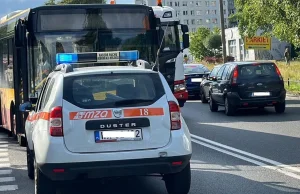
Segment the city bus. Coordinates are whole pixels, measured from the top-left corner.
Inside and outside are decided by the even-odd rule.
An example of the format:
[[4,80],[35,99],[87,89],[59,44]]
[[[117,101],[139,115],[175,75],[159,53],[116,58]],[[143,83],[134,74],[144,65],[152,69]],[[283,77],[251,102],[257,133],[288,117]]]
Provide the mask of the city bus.
[[[164,69],[162,71],[169,84],[172,89],[174,95],[178,101],[181,107],[183,107],[185,103],[188,98],[188,92],[186,88],[184,72],[184,62],[183,49],[181,49],[180,38],[180,27],[183,34],[183,39],[188,38],[186,32],[188,32],[187,26],[181,25],[179,19],[176,15],[176,11],[171,7],[167,6],[162,6],[161,1],[157,1],[158,6],[151,6],[154,11],[155,17],[160,19],[162,28],[165,32],[164,37],[165,43],[164,48],[160,57],[160,65],[162,65]],[[189,47],[189,44],[184,44],[183,47],[185,49]],[[189,43],[189,41],[186,41],[182,43]],[[160,70],[162,69],[160,66]]]
[[[0,77],[1,81],[0,90],[0,117],[1,127],[7,130],[10,136],[16,138],[21,146],[26,146],[26,139],[24,131],[24,125],[27,114],[19,112],[19,106],[22,102],[30,101],[35,104],[46,77],[56,67],[55,60],[56,53],[70,53],[133,50],[138,50],[140,54],[140,58],[150,63],[154,68],[164,74],[170,85],[173,92],[174,88],[175,67],[169,66],[167,62],[175,59],[177,55],[164,50],[167,46],[166,37],[159,18],[156,18],[152,8],[144,5],[90,4],[87,5],[81,4],[79,5],[63,5],[43,6],[14,12],[2,18],[0,22]],[[188,29],[186,25],[181,25],[184,45],[188,45],[189,38],[187,33]],[[176,38],[171,46],[175,43],[178,50],[179,41],[177,35],[179,28],[175,27],[173,31]]]

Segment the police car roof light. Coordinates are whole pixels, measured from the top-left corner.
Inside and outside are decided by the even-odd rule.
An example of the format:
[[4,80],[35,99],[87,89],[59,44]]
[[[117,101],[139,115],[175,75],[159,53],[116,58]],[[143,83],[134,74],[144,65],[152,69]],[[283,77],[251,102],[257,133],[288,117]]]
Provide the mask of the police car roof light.
[[59,64],[68,63],[84,63],[88,62],[101,63],[122,62],[129,61],[135,61],[139,59],[139,54],[138,50],[133,50],[129,51],[122,51],[102,52],[97,52],[77,53],[58,53],[56,56],[56,62],[59,66]]

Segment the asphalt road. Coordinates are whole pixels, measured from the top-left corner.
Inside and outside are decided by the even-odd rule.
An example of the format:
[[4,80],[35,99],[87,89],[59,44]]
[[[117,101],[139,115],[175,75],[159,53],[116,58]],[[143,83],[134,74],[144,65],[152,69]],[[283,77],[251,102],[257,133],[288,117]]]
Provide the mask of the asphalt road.
[[[223,108],[217,113],[211,113],[207,104],[203,104],[199,101],[194,101],[188,102],[182,110],[185,119],[193,136],[192,179],[192,185],[190,194],[214,194],[218,193],[231,194],[246,194],[251,193],[255,194],[294,193],[300,193],[300,116],[300,100],[296,99],[292,99],[288,101],[286,113],[282,115],[276,115],[274,109],[265,109],[262,113],[258,110],[244,110],[234,117],[229,117],[224,114]],[[27,178],[26,159],[25,148],[19,147],[15,142],[8,139],[5,134],[0,133],[0,194],[34,194],[34,188],[33,181]],[[58,194],[123,194],[127,193],[134,194],[167,194],[163,181],[157,177],[138,177],[140,178],[123,179],[102,183],[98,180],[81,184],[67,185],[59,189]]]

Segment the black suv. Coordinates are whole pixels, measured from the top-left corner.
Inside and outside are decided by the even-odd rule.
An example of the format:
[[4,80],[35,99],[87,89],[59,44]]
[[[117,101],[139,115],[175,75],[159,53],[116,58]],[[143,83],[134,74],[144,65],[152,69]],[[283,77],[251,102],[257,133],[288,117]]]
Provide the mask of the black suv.
[[210,110],[214,112],[218,111],[218,106],[225,106],[225,111],[226,115],[234,115],[235,111],[240,108],[245,108],[256,107],[263,108],[267,106],[274,106],[277,113],[283,113],[285,110],[285,105],[286,91],[284,87],[284,82],[278,67],[272,62],[259,62],[256,61],[252,62],[232,62],[223,64],[219,70],[216,77],[211,84],[210,93]]

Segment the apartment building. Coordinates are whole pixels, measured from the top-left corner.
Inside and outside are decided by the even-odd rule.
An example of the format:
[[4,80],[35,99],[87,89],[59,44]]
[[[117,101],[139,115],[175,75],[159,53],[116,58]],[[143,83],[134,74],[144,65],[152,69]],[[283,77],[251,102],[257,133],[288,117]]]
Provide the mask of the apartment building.
[[[162,0],[163,5],[172,7],[176,10],[176,14],[182,24],[187,24],[191,32],[195,32],[199,27],[206,27],[212,29],[215,27],[221,27],[220,18],[219,0]],[[225,28],[234,27],[236,24],[229,22],[228,18],[230,14],[235,13],[234,0],[223,0],[224,16]],[[142,4],[152,6],[156,5],[156,0],[135,0],[135,4]]]

